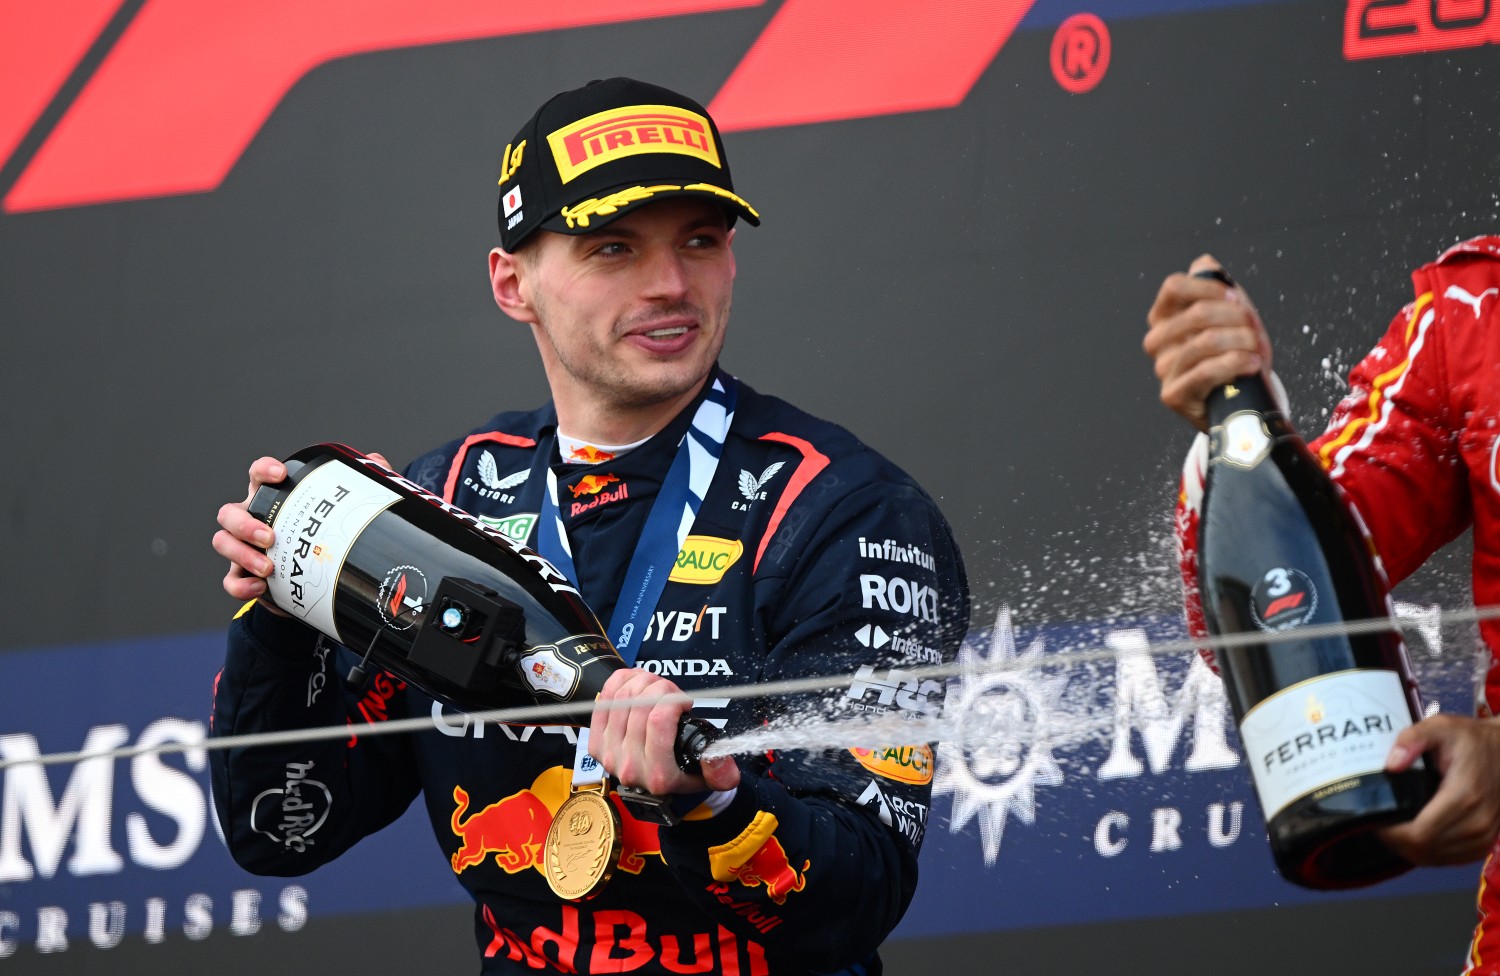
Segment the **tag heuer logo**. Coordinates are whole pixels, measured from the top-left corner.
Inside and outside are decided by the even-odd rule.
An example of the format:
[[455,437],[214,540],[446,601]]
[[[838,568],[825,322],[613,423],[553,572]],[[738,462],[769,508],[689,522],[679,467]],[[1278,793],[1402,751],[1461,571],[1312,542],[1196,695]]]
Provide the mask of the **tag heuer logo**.
[[480,521],[486,525],[497,530],[511,540],[524,545],[527,541],[537,518],[537,513],[522,513],[502,518],[495,518],[480,516]]

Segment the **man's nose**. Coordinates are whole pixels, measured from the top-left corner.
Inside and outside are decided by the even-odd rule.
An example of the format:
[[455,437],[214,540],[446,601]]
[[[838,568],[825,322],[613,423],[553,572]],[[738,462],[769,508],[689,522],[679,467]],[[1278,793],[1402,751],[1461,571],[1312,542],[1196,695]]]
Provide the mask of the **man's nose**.
[[665,247],[653,249],[648,264],[645,285],[646,297],[658,300],[679,301],[685,298],[688,292],[688,277],[683,260],[674,248]]

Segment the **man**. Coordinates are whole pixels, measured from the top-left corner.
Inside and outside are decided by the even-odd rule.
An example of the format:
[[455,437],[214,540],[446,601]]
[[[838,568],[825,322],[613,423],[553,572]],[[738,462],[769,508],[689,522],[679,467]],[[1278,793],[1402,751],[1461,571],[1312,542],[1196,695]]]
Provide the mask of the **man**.
[[[1397,315],[1377,347],[1351,372],[1351,389],[1311,448],[1363,516],[1393,584],[1408,576],[1432,553],[1472,526],[1474,600],[1481,607],[1500,603],[1500,299],[1500,237],[1482,237],[1456,245],[1412,274],[1417,298]],[[1468,974],[1500,974],[1500,846],[1500,717],[1500,619],[1479,624],[1492,658],[1477,718],[1435,715],[1401,732],[1386,759],[1388,770],[1403,771],[1423,752],[1432,752],[1443,775],[1441,787],[1415,820],[1382,829],[1382,838],[1401,855],[1417,865],[1457,864],[1488,856]],[[1149,314],[1144,350],[1154,358],[1163,402],[1203,432],[1206,428],[1204,402],[1210,390],[1239,376],[1271,371],[1271,345],[1256,311],[1241,288],[1178,273],[1166,279]],[[1206,634],[1196,596],[1196,533],[1207,444],[1201,434],[1185,466],[1177,521],[1189,596],[1189,624],[1196,637]],[[1207,254],[1194,261],[1189,273],[1219,267]]]
[[[397,817],[420,791],[448,863],[474,898],[483,972],[795,973],[880,970],[877,947],[901,917],[913,893],[933,771],[930,746],[793,751],[705,762],[700,776],[679,770],[671,747],[687,690],[815,675],[856,675],[853,686],[822,696],[737,701],[694,711],[734,733],[801,711],[887,711],[914,718],[941,707],[941,684],[915,680],[901,668],[953,658],[967,625],[968,594],[957,546],[935,504],[910,478],[841,429],[756,392],[718,368],[735,274],[733,223],[759,216],[734,190],[719,133],[701,106],[675,92],[617,78],[554,96],[505,149],[500,182],[500,247],[490,253],[491,284],[499,309],[534,333],[553,402],[529,413],[507,413],[409,464],[408,477],[540,551],[574,580],[624,656],[640,664],[611,677],[591,721],[586,747],[618,785],[648,791],[673,802],[674,825],[641,822],[621,803],[623,845],[612,879],[591,899],[571,903],[552,893],[543,875],[544,836],[585,760],[570,726],[473,729],[412,687],[377,679],[369,692],[308,694],[315,675],[341,675],[313,633],[266,602],[270,532],[239,503],[223,507],[214,547],[232,562],[224,589],[255,604],[235,620],[215,700],[215,735],[352,722],[357,736],[347,742],[215,753],[213,776],[219,816],[235,859],[254,872],[305,873]],[[298,846],[256,816],[254,797],[284,789],[291,769],[328,787],[327,820]],[[437,729],[415,736],[358,736],[359,723],[382,715],[433,715]],[[251,490],[285,477],[280,462],[264,457],[251,466]]]

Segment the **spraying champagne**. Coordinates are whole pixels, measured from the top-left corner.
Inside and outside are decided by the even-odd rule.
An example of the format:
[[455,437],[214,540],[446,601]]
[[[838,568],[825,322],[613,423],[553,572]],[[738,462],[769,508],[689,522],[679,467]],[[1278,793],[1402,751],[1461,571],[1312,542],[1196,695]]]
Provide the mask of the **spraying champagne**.
[[[1401,634],[1393,628],[1373,633],[1288,640],[1223,649],[1216,653],[1252,772],[1278,869],[1291,881],[1310,888],[1335,889],[1371,884],[1406,871],[1412,866],[1382,844],[1373,831],[1378,826],[1413,818],[1436,787],[1432,765],[1425,757],[1404,773],[1386,773],[1383,761],[1398,733],[1421,718],[1420,703]],[[1246,376],[1213,391],[1206,401],[1210,438],[1199,542],[1199,582],[1205,620],[1212,634],[1283,632],[1307,625],[1392,617],[1386,579],[1361,521],[1277,405],[1260,376]],[[1197,273],[1234,284],[1221,270]]]

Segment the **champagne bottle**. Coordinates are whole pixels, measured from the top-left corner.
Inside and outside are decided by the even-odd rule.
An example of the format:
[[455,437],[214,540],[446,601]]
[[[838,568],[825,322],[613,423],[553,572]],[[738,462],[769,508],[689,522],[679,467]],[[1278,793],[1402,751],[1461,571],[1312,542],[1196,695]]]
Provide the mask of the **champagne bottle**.
[[[368,665],[390,672],[435,698],[467,712],[534,704],[593,702],[610,674],[626,665],[575,587],[543,557],[366,456],[342,445],[323,443],[300,450],[285,460],[286,479],[260,488],[250,501],[250,513],[274,529],[276,538],[267,553],[273,564],[268,596],[276,606],[365,657],[350,677],[357,681]],[[715,731],[704,721],[686,718],[677,741],[677,761],[692,772]]]
[[[1284,640],[1217,650],[1217,658],[1251,769],[1278,870],[1291,881],[1316,890],[1370,885],[1408,870],[1412,866],[1380,842],[1373,829],[1412,818],[1432,795],[1436,773],[1427,756],[1402,773],[1385,773],[1384,760],[1398,732],[1421,718],[1421,706],[1401,633],[1393,628],[1372,633]],[[1210,442],[1199,535],[1199,583],[1205,620],[1211,634],[1282,632],[1309,625],[1392,617],[1393,611],[1384,574],[1363,524],[1256,375],[1243,377],[1213,391],[1207,401]],[[1198,274],[1233,284],[1225,273]]]

